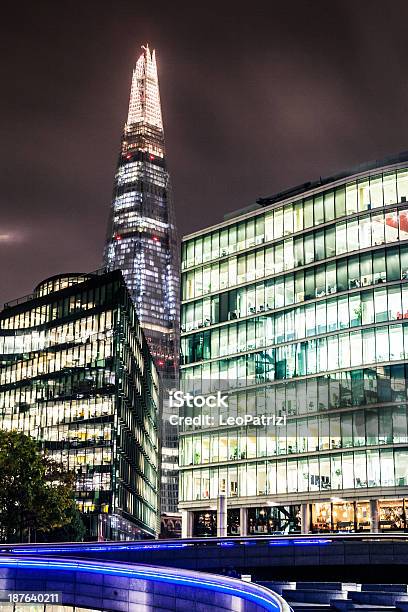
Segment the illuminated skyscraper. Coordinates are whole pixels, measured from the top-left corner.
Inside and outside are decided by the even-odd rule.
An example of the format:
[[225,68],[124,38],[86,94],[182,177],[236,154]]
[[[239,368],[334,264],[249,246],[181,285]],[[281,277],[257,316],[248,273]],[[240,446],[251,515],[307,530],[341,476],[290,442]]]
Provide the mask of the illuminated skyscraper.
[[[151,52],[146,44],[133,72],[128,117],[124,129],[117,171],[115,177],[113,196],[104,259],[108,270],[121,269],[132,298],[157,368],[166,379],[176,380],[178,371],[179,319],[179,255],[169,173],[166,166],[164,137],[155,51]],[[171,512],[177,509],[177,478],[171,467],[177,465],[177,432],[169,432],[165,427],[162,433],[163,448],[163,468],[170,471],[162,475],[162,510]]]

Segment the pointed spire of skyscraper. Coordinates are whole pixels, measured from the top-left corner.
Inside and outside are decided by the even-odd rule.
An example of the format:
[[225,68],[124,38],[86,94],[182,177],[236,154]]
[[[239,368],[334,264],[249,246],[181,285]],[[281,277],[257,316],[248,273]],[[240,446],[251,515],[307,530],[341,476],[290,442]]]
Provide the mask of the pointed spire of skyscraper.
[[158,79],[155,50],[151,53],[148,44],[142,47],[143,52],[140,56],[133,71],[127,126],[135,123],[144,122],[163,130]]

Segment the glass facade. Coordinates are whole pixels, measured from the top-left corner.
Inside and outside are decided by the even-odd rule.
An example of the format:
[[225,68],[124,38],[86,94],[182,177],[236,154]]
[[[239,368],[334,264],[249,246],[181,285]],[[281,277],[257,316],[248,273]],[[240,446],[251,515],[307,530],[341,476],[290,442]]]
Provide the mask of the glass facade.
[[87,275],[65,275],[52,278],[40,284],[33,295],[6,305],[0,315],[0,427],[22,431],[41,441],[44,452],[77,473],[76,494],[78,507],[83,514],[90,538],[128,538],[155,536],[158,526],[158,422],[159,388],[158,375],[133,304],[120,271]]
[[164,137],[155,52],[146,47],[137,62],[133,75],[128,117],[124,130],[115,183],[104,258],[108,269],[121,269],[135,305],[138,317],[143,327],[158,369],[168,377],[177,373],[179,314],[179,262],[176,231],[169,173],[166,166]]
[[[178,377],[179,333],[179,252],[171,190],[170,176],[166,165],[165,146],[155,51],[151,52],[148,47],[143,47],[143,51],[136,64],[133,74],[128,116],[124,129],[114,187],[103,263],[111,270],[121,269],[135,306],[138,318],[142,326],[158,371],[174,384]],[[162,448],[161,507],[163,512],[177,512],[178,489],[177,456],[178,433],[175,427],[170,426],[167,419],[163,419],[161,436]]]
[[[389,528],[405,528],[404,495],[408,495],[408,386],[408,165],[401,162],[296,191],[296,198],[272,199],[221,224],[182,239],[181,380],[184,388],[194,394],[208,394],[225,388],[229,398],[222,425],[219,421],[219,408],[204,407],[212,426],[184,425],[181,437],[181,509],[204,513],[222,492],[227,494],[229,508],[252,509],[247,518],[248,534],[264,515],[267,530],[281,529],[268,505],[291,508],[290,516],[301,516],[300,506],[312,504],[310,524],[314,530],[341,530],[330,500],[333,495],[350,505],[346,520],[354,531],[370,525],[372,500],[379,503],[380,528],[389,514]],[[236,416],[275,416],[274,424],[236,423]],[[187,413],[193,417],[203,413],[203,408],[193,407]],[[291,520],[289,529],[296,530],[300,521]],[[327,521],[321,520],[323,508]]]

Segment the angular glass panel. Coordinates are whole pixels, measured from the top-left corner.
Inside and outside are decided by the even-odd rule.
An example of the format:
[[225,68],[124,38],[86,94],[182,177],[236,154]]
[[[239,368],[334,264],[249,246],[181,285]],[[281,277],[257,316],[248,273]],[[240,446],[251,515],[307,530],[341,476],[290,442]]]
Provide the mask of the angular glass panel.
[[[368,210],[376,206],[372,205],[372,197],[370,193],[369,180],[364,180],[362,181],[358,181],[358,187],[357,185],[358,193],[358,210],[361,211]],[[380,184],[381,186],[381,181]]]
[[335,198],[334,193],[333,191],[329,191],[324,194],[324,214],[325,220],[326,222],[334,219],[335,217]]
[[346,214],[349,215],[357,212],[357,186],[355,182],[350,184],[346,185]]
[[391,205],[397,203],[396,174],[395,172],[391,172],[383,175],[384,202],[385,206]]
[[304,200],[304,227],[305,229],[313,226],[313,198],[309,198]]
[[314,225],[318,225],[324,222],[324,213],[323,200],[323,196],[324,195],[320,194],[314,197]]
[[293,233],[293,206],[294,205],[290,204],[284,207],[284,235],[289,235]]

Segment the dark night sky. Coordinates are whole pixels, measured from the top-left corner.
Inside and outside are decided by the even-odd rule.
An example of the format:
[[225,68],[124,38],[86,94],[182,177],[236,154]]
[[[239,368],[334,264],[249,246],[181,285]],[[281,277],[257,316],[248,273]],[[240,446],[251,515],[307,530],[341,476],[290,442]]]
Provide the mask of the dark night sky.
[[180,235],[221,220],[224,213],[250,204],[257,197],[367,161],[408,149],[408,6],[407,2],[304,1],[279,3],[270,1],[200,3],[112,0],[46,1],[2,3],[0,70],[1,81],[0,302],[27,294],[40,279],[59,272],[96,269],[100,264],[121,130],[126,117],[131,71],[145,41],[157,50],[169,165],[172,175]]

